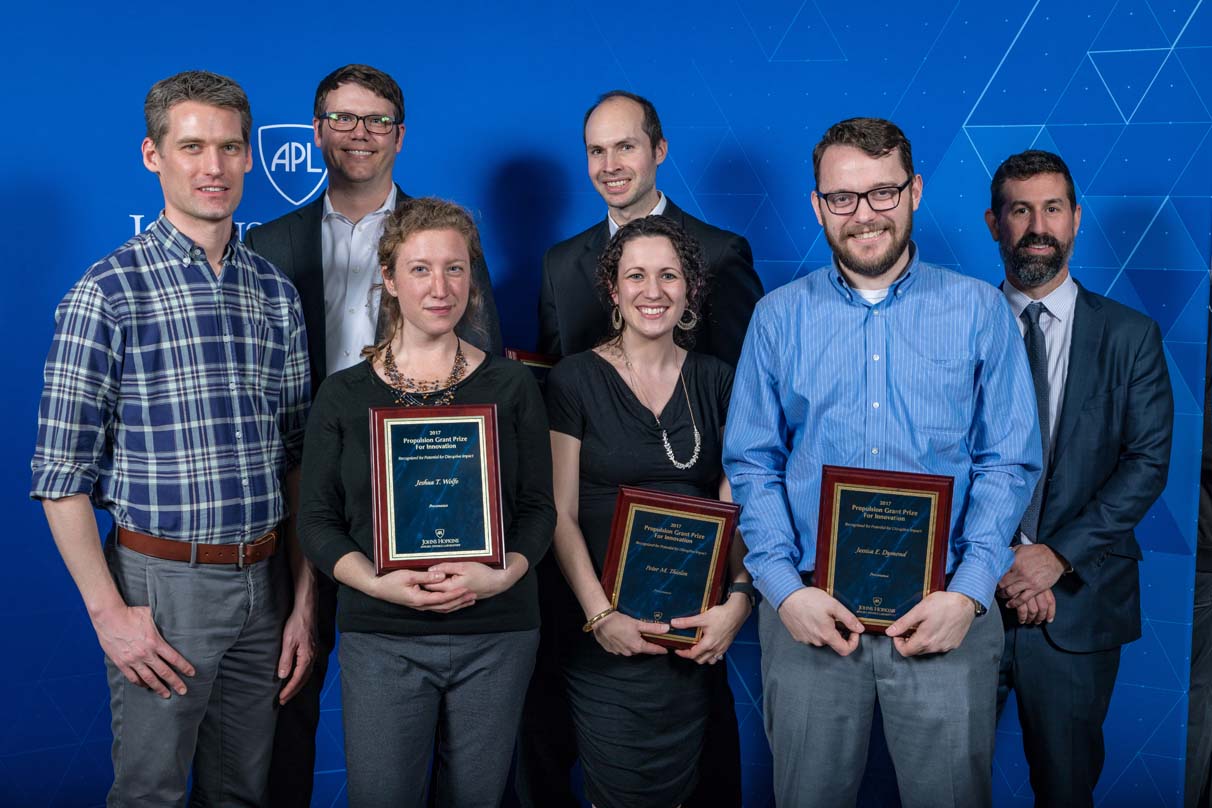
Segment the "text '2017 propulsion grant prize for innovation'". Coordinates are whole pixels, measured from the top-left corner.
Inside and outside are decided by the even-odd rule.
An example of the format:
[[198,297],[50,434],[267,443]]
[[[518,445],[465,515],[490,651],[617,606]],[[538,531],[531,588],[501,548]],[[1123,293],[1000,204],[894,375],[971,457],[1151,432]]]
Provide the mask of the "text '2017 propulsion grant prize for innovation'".
[[869,631],[880,633],[930,593],[944,588],[953,483],[952,477],[912,473],[829,466],[823,466],[814,584],[830,593],[859,619]]
[[[603,588],[615,609],[635,619],[666,623],[672,618],[696,615],[719,603],[732,538],[741,506],[709,499],[620,486],[602,578]],[[701,629],[670,629],[667,634],[644,635],[652,642],[669,647],[689,647],[699,641]]]
[[463,405],[459,406],[377,407],[370,409],[372,484],[376,572],[423,568],[445,561],[474,561],[500,567],[504,559],[503,534],[495,405]]

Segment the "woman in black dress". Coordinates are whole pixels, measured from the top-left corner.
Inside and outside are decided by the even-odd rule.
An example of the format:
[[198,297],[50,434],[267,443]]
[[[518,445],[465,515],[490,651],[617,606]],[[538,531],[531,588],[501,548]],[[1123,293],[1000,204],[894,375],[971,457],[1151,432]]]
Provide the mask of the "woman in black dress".
[[[348,790],[350,806],[423,806],[431,755],[437,772],[434,805],[496,807],[504,789],[523,698],[535,659],[539,623],[534,566],[548,548],[554,523],[548,431],[541,396],[531,372],[519,363],[486,354],[458,338],[453,329],[479,296],[471,281],[471,267],[481,248],[471,215],[454,203],[420,198],[389,217],[379,248],[384,283],[379,314],[383,340],[363,353],[367,361],[328,377],[319,391],[308,421],[303,463],[299,528],[303,548],[320,570],[338,581],[341,675]],[[497,570],[476,562],[441,563],[424,570],[398,570],[376,577],[373,564],[369,406],[496,404],[501,499],[507,567]]]
[[557,516],[554,553],[587,622],[564,635],[562,659],[588,796],[598,808],[678,806],[694,788],[708,710],[709,681],[703,666],[718,663],[751,610],[749,577],[740,562],[745,550],[738,536],[733,544],[727,600],[701,615],[671,621],[675,628],[703,627],[702,639],[695,646],[670,653],[641,635],[668,631],[669,624],[643,623],[612,609],[600,581],[619,484],[704,497],[730,497],[720,462],[723,427],[732,385],[732,369],[713,357],[692,353],[679,345],[695,324],[706,278],[700,247],[669,220],[655,216],[632,221],[617,232],[599,262],[598,285],[612,302],[612,332],[598,348],[563,359],[546,378]]

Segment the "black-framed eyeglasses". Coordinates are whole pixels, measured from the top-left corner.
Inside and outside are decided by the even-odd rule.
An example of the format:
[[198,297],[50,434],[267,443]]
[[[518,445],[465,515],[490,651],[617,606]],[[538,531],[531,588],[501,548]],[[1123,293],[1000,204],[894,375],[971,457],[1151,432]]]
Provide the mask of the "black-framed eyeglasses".
[[898,186],[881,186],[865,192],[841,191],[829,193],[818,193],[825,201],[827,207],[834,215],[850,215],[856,211],[861,200],[866,199],[871,210],[881,212],[895,209],[899,205],[901,194],[912,182],[913,176]]
[[327,112],[320,115],[322,119],[327,120],[329,126],[333,131],[346,132],[356,129],[358,122],[362,122],[367,132],[383,135],[391,133],[397,124],[392,116],[374,114],[359,116],[352,113],[342,112]]

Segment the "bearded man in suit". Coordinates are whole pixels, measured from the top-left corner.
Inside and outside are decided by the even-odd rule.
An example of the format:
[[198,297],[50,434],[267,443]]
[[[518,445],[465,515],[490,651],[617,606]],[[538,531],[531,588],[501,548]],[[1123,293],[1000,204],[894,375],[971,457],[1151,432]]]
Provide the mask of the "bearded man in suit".
[[999,715],[1011,688],[1015,691],[1036,806],[1090,806],[1104,760],[1103,724],[1117,676],[1122,645],[1141,637],[1139,566],[1142,554],[1133,531],[1165,487],[1171,447],[1173,401],[1160,329],[1150,317],[1079,286],[1069,273],[1069,261],[1082,218],[1070,172],[1059,155],[1032,149],[1009,157],[994,173],[986,222],[1004,260],[1006,280],[1001,287],[1024,335],[1034,383],[1043,449],[1044,471],[1013,541],[1014,563],[997,587],[1006,631],[999,683]]

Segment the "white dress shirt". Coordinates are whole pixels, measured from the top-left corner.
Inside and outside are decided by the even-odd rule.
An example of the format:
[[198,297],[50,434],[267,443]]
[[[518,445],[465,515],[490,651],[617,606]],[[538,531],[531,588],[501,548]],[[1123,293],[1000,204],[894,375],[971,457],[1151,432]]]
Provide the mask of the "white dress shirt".
[[[658,191],[659,200],[654,207],[646,216],[659,215],[665,211],[667,204],[667,199],[663,194]],[[615,222],[608,208],[608,215],[607,219],[608,223],[609,234],[612,239],[621,226]]]
[[[1039,301],[1045,306],[1045,312],[1040,315],[1040,326],[1044,336],[1047,355],[1049,394],[1049,423],[1040,427],[1048,429],[1050,452],[1054,449],[1066,382],[1072,341],[1073,318],[1078,288],[1072,276],[1067,276],[1061,285]],[[1026,326],[1021,315],[1028,305],[1036,301],[1006,281],[1001,286],[1017,322],[1021,333],[1025,334]],[[1045,457],[1045,477],[1052,457]],[[1027,544],[1025,536],[1019,536],[1022,541]]]
[[394,184],[383,204],[356,223],[333,209],[327,193],[324,199],[322,225],[322,248],[325,312],[326,373],[330,375],[355,364],[361,360],[361,350],[375,341],[379,295],[373,288],[380,278],[377,250],[387,216],[394,210],[397,193]]

